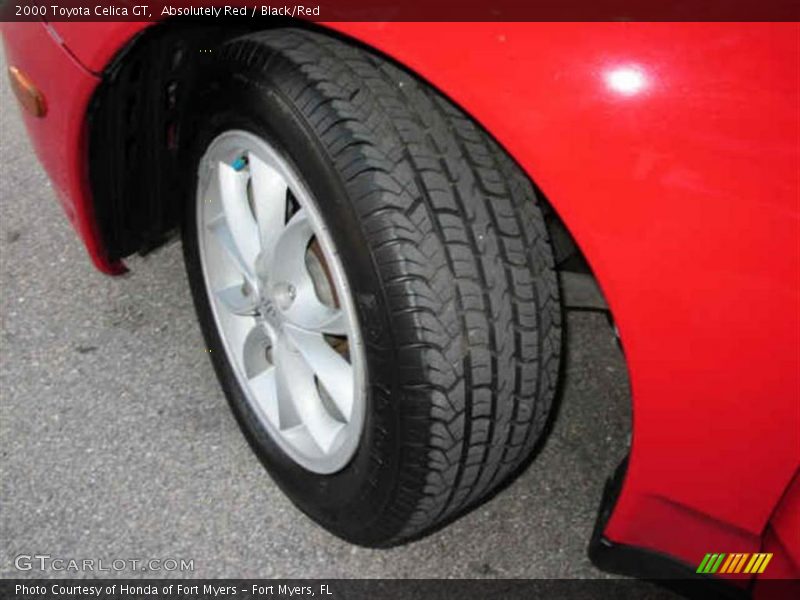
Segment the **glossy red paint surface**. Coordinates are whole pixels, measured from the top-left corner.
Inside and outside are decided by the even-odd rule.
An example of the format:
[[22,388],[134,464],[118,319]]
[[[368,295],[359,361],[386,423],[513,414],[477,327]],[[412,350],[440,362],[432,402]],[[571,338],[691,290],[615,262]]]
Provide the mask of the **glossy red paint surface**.
[[86,110],[91,95],[99,82],[98,78],[92,75],[60,45],[54,41],[47,29],[39,23],[3,23],[2,33],[5,44],[7,65],[19,67],[43,93],[48,109],[45,118],[37,118],[24,111],[19,111],[25,123],[37,155],[48,173],[67,216],[83,240],[96,267],[106,273],[114,275],[125,271],[121,264],[108,261],[99,239],[93,216],[86,160]]
[[[605,534],[613,541],[656,550],[695,566],[707,552],[756,552],[765,530],[800,461],[800,24],[526,23],[332,23],[331,27],[389,54],[449,95],[493,134],[535,180],[574,235],[594,269],[617,321],[630,371],[634,408],[633,444],[626,482]],[[143,24],[57,23],[55,28],[88,69],[98,72]],[[83,160],[74,125],[63,124],[47,143],[37,142],[44,163],[53,171],[52,140],[68,140],[69,174],[53,175],[74,183]],[[76,207],[88,206],[82,186],[66,185]],[[88,90],[81,88],[65,101],[85,108]],[[800,551],[799,533],[788,540],[792,557]],[[84,228],[81,232],[98,262],[96,244]],[[73,107],[68,118],[79,121],[79,111]],[[800,500],[787,510],[800,511]],[[33,126],[34,139],[43,134]]]

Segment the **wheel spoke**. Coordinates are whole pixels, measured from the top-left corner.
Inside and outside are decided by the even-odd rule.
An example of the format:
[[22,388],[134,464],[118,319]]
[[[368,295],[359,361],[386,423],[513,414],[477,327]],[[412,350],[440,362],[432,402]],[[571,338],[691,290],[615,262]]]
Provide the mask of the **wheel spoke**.
[[309,368],[318,378],[344,418],[349,421],[352,415],[353,391],[353,369],[344,357],[331,347],[322,334],[310,332],[306,330],[286,325],[286,335],[305,360]]
[[223,162],[219,162],[217,170],[220,196],[225,217],[232,240],[244,264],[248,266],[248,271],[253,272],[255,261],[260,251],[260,245],[257,226],[248,202],[247,187],[248,176],[246,172],[236,170],[231,166]]
[[279,427],[282,422],[280,411],[279,399],[276,380],[276,367],[270,367],[257,375],[249,379],[249,384],[258,406],[274,426]]
[[248,157],[255,212],[258,228],[261,248],[267,249],[273,246],[286,225],[287,195],[287,183],[283,176],[273,167],[253,153],[249,153]]
[[318,310],[326,315],[318,321],[310,330],[332,335],[344,336],[348,334],[347,317],[344,311],[340,309],[333,309],[321,304],[317,299],[317,304],[319,304]]
[[348,322],[345,312],[338,308],[331,307],[321,302],[314,287],[314,283],[306,263],[306,254],[308,246],[314,234],[305,212],[301,210],[294,215],[276,241],[271,267],[273,281],[291,283],[295,290],[295,297],[290,307],[284,309],[284,314],[288,321],[307,330],[334,335],[348,335]]
[[346,314],[343,310],[325,305],[318,298],[312,282],[305,272],[294,277],[296,298],[292,305],[285,311],[285,315],[290,324],[308,331],[333,335],[343,336],[348,334],[348,323]]
[[305,272],[305,252],[314,234],[305,210],[301,209],[297,211],[280,231],[274,242],[273,250],[270,263],[270,271],[276,276],[287,276],[296,275],[298,270]]
[[216,295],[226,309],[233,314],[241,316],[255,316],[257,313],[258,302],[256,293],[252,291],[248,294],[244,294],[243,285],[239,284],[235,284],[216,291]]
[[[262,330],[253,317],[240,316],[228,311],[217,311],[221,326],[225,328],[227,344],[237,364],[243,366],[245,370],[254,373],[261,371],[266,363],[265,359],[259,367],[251,358],[252,348],[257,338],[263,338]],[[265,342],[259,342],[263,348]]]
[[252,285],[255,286],[255,278],[253,267],[245,261],[236,244],[224,213],[220,213],[210,221],[207,227],[215,237],[242,277]]
[[[272,339],[267,331],[253,319],[251,319],[252,326],[244,339],[242,350],[242,365],[245,377],[250,380],[268,370],[273,369],[274,365],[268,360],[268,352],[273,345]],[[240,317],[239,320],[245,320]]]
[[274,352],[279,403],[282,407],[284,402],[290,402],[303,427],[317,448],[324,453],[330,449],[338,433],[344,428],[344,424],[332,417],[324,407],[314,380],[314,373],[301,355],[287,343],[287,339],[282,336],[278,341]]

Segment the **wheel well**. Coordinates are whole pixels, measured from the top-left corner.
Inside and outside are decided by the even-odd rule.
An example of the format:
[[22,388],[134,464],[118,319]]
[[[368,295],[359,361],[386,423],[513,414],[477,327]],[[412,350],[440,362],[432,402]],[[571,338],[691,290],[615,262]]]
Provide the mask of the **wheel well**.
[[[213,26],[199,21],[175,18],[144,30],[120,51],[104,71],[102,80],[90,104],[88,116],[89,176],[95,215],[103,242],[110,258],[116,260],[138,252],[144,254],[158,247],[174,235],[179,226],[182,208],[181,177],[181,115],[192,100],[191,91],[202,75],[198,71],[200,52],[253,30],[263,30],[266,24],[257,20],[253,26],[245,27],[225,21],[215,21]],[[590,274],[587,263],[569,231],[541,191],[537,189],[554,249],[558,269]],[[269,27],[306,27],[320,30],[319,26],[290,20],[269,20]],[[340,34],[322,29],[325,34],[336,36]]]
[[[105,71],[89,110],[89,172],[95,212],[103,242],[111,259],[120,259],[135,253],[144,254],[160,246],[174,235],[179,227],[183,208],[180,184],[185,166],[181,164],[181,114],[198,79],[199,52],[250,31],[265,29],[264,24],[249,28],[227,25],[212,26],[178,19],[166,21],[147,29],[118,54]],[[611,322],[611,314],[584,255],[566,225],[533,180],[553,248],[556,268],[560,272],[562,299],[566,310],[599,310],[605,312]],[[319,28],[310,24],[270,21],[272,27],[299,26]],[[549,429],[558,412],[559,391]],[[339,35],[324,29],[327,35]]]
[[126,46],[105,69],[102,80],[90,104],[88,116],[88,151],[89,177],[94,203],[94,210],[103,242],[111,259],[119,259],[137,252],[145,253],[159,246],[177,231],[181,212],[181,195],[178,188],[182,166],[180,160],[181,113],[191,100],[191,91],[199,74],[197,70],[199,52],[244,32],[241,28],[222,25],[209,26],[189,21],[174,20],[162,23],[146,29]]

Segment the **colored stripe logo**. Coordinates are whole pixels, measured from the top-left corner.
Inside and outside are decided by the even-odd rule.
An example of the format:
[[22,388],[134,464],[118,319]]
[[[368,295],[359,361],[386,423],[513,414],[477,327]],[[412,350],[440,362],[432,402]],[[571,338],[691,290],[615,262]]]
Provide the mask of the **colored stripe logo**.
[[707,553],[696,570],[697,573],[710,574],[736,574],[740,573],[747,574],[760,574],[764,572],[773,555],[772,553],[732,553],[728,554],[724,553]]

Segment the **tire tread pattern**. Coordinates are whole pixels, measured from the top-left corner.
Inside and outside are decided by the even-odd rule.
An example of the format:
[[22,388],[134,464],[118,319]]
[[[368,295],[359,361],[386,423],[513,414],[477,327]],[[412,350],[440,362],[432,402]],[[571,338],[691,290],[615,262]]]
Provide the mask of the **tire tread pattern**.
[[397,486],[392,501],[373,524],[373,545],[392,545],[416,537],[476,505],[513,474],[531,454],[551,410],[559,366],[561,334],[560,302],[551,248],[532,184],[505,152],[465,114],[445,98],[387,60],[333,38],[300,29],[280,29],[251,34],[225,44],[220,59],[237,63],[268,77],[287,95],[316,133],[343,180],[358,214],[385,291],[396,348],[400,390],[391,401],[400,402],[406,431]]

